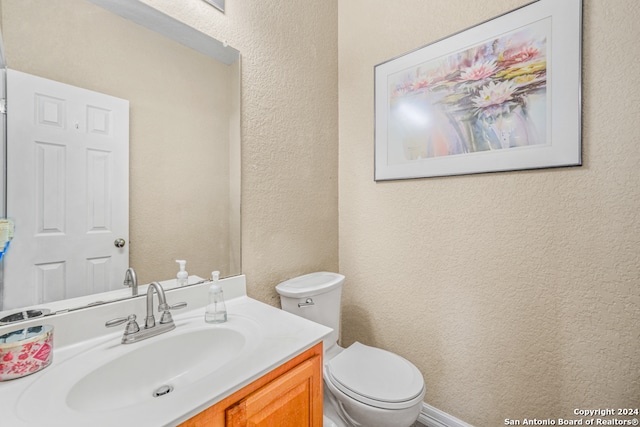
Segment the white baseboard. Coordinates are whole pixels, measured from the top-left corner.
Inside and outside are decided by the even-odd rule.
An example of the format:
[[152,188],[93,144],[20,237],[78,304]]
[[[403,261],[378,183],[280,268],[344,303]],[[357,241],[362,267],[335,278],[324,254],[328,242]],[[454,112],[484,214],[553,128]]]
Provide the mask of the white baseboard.
[[473,427],[473,426],[450,415],[430,405],[423,403],[423,407],[417,421],[428,427]]

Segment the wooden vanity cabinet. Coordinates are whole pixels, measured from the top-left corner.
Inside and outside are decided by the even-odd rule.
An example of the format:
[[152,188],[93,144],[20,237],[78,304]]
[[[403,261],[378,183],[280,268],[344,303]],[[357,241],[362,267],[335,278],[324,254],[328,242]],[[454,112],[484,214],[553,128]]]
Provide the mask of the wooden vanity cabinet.
[[323,427],[322,403],[323,378],[322,373],[322,342],[302,353],[240,390],[179,425],[179,427],[284,427]]

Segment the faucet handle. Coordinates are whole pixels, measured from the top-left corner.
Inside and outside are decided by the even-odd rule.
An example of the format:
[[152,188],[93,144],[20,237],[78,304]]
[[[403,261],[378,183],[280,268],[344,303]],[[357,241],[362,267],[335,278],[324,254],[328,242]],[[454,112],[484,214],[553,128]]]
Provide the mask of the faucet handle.
[[127,322],[125,329],[124,335],[126,335],[138,332],[140,329],[137,323],[135,314],[132,314],[127,317],[116,318],[106,322],[105,325],[107,327],[112,327],[120,325]]
[[161,324],[164,324],[173,322],[172,316],[170,310],[186,308],[187,304],[186,302],[180,302],[170,306],[167,304],[161,304],[158,309],[163,311],[160,321]]
[[165,311],[179,309],[184,308],[188,305],[187,304],[186,302],[180,302],[173,305],[170,305],[166,303],[159,304],[158,309],[158,311]]
[[175,304],[174,304],[169,307],[169,310],[181,309],[187,307],[187,302],[179,302]]

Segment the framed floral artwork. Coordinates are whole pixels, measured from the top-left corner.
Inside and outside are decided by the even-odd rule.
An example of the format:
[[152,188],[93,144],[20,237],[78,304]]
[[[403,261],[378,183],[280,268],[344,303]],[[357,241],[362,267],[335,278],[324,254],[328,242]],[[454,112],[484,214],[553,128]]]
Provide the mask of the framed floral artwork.
[[375,156],[374,179],[378,181],[581,165],[581,0],[539,0],[396,58],[375,66]]

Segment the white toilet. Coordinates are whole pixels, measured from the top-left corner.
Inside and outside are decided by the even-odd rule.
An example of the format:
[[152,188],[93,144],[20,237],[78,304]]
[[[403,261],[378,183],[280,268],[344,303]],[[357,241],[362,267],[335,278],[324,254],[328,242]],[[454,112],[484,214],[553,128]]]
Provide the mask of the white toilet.
[[412,363],[393,353],[356,342],[345,349],[338,345],[341,292],[345,277],[337,273],[323,272],[316,272],[288,280],[276,286],[284,310],[332,328],[333,332],[324,340],[324,426],[339,427],[361,426],[366,427],[409,427],[416,421],[419,415],[426,390],[421,373]]

